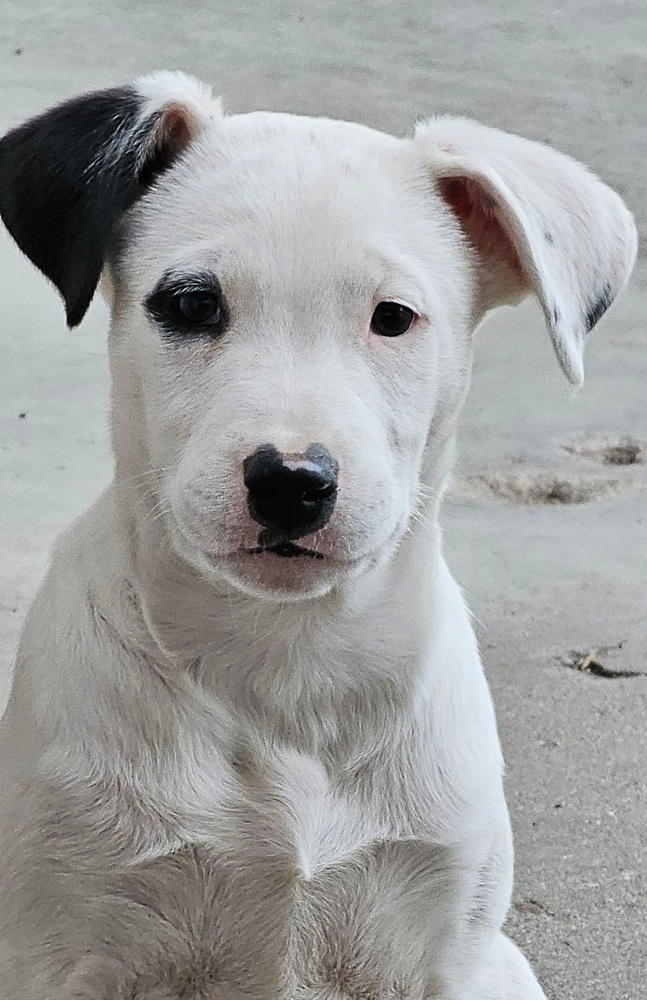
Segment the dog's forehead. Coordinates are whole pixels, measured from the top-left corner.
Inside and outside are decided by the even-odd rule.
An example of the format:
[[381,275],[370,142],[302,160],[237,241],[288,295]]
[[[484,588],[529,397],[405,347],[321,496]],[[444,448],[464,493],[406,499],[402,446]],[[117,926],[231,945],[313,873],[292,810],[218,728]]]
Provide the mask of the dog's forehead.
[[354,123],[265,112],[255,112],[217,119],[141,206],[139,218],[144,224],[138,250],[145,256],[173,255],[211,244],[215,250],[230,249],[240,263],[254,259],[259,267],[286,254],[296,261],[315,250],[320,263],[335,257],[342,247],[349,262],[354,249],[398,244],[397,229],[402,235],[402,241],[414,249],[418,230],[422,238],[428,236],[428,221],[421,218],[432,184],[411,142]]
[[304,116],[286,113],[257,111],[219,117],[213,122],[212,134],[232,144],[232,150],[239,152],[247,146],[252,148],[268,142],[293,143],[297,146],[311,145],[322,150],[343,148],[375,153],[380,150],[392,150],[403,145],[403,140],[381,131],[358,123],[322,117]]
[[193,150],[188,151],[183,167],[171,179],[180,183],[187,195],[182,199],[185,204],[192,198],[207,200],[217,204],[220,211],[245,213],[253,209],[280,205],[284,212],[299,201],[306,201],[311,212],[322,202],[340,201],[346,195],[356,201],[387,182],[392,187],[393,174],[406,170],[404,149],[411,144],[367,127],[347,122],[303,117],[278,113],[256,112],[217,119]]

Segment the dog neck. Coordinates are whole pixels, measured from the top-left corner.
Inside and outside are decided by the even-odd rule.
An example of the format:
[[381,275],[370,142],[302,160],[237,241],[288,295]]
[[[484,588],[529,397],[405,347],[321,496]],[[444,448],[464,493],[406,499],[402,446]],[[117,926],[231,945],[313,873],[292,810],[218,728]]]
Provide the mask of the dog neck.
[[110,733],[104,726],[108,706],[122,717],[122,729],[132,728],[127,746],[158,746],[182,730],[211,732],[220,715],[227,730],[251,731],[270,741],[279,740],[311,753],[349,757],[354,742],[360,752],[368,731],[397,740],[399,720],[411,723],[416,703],[434,698],[439,686],[460,684],[461,664],[479,664],[461,594],[443,562],[437,516],[439,490],[429,490],[426,504],[389,560],[319,597],[290,603],[263,600],[208,582],[174,553],[161,518],[150,518],[151,496],[144,505],[134,484],[142,479],[122,472],[115,482],[59,544],[50,576],[32,612],[42,618],[39,629],[27,629],[19,657],[32,663],[32,681],[23,688],[19,669],[13,699],[27,699],[48,733],[68,733],[84,719],[86,754],[92,742],[99,767]]
[[83,516],[57,549],[51,575],[33,609],[41,624],[24,632],[9,716],[33,719],[30,727],[19,726],[12,738],[21,749],[15,760],[47,755],[49,769],[64,780],[72,774],[111,781],[115,770],[171,798],[175,787],[199,788],[220,765],[222,754],[262,756],[265,748],[278,747],[318,760],[330,775],[365,775],[371,787],[403,755],[423,753],[449,768],[455,719],[468,720],[474,758],[490,768],[500,766],[482,744],[492,727],[491,706],[463,599],[443,561],[434,509],[415,523],[390,561],[320,598],[286,604],[265,601],[211,586],[174,554],[159,525],[148,534],[114,486]]
[[366,722],[373,717],[372,732],[395,731],[398,714],[409,719],[422,674],[434,660],[432,649],[440,634],[445,604],[439,530],[433,517],[416,523],[388,564],[370,570],[321,597],[295,602],[267,601],[206,582],[174,553],[158,522],[131,524],[130,537],[138,537],[129,568],[130,593],[127,626],[121,622],[117,630],[130,636],[171,682],[181,674],[247,729],[318,755],[336,754],[340,743],[345,743],[344,756],[351,752],[347,733],[340,720],[351,715]]

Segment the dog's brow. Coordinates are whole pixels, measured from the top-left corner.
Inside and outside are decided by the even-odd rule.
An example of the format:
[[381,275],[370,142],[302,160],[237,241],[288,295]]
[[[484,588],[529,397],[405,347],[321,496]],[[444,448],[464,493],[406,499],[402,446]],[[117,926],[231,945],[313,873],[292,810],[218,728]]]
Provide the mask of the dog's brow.
[[423,268],[413,255],[388,255],[381,253],[372,253],[369,258],[368,271],[377,294],[382,297],[407,298],[413,302],[418,308],[429,307],[428,282]]
[[215,273],[212,269],[203,267],[190,269],[183,269],[175,267],[166,270],[154,286],[153,293],[168,289],[172,289],[178,293],[198,290],[214,284],[217,280]]

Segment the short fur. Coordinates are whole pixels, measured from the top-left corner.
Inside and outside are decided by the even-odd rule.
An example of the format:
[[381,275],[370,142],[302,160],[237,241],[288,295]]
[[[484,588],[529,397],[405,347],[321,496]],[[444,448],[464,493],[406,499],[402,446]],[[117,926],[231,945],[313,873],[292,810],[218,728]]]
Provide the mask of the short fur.
[[[543,146],[466,121],[441,118],[421,125],[413,138],[398,139],[349,123],[259,113],[227,117],[203,86],[179,74],[159,74],[126,88],[79,98],[20,127],[0,142],[0,212],[18,244],[59,288],[72,325],[81,319],[99,279],[111,306],[112,433],[116,467],[113,485],[61,540],[24,630],[9,704],[0,729],[0,992],[3,1000],[538,1000],[544,996],[522,955],[501,932],[511,891],[512,850],[495,719],[467,609],[443,559],[437,517],[470,370],[473,332],[488,309],[535,292],[541,302],[560,362],[570,379],[581,380],[583,339],[627,281],[636,252],[635,227],[620,199],[579,164]],[[318,560],[252,553],[259,532],[246,507],[243,460],[263,443],[299,455],[317,441],[339,463],[339,491],[330,521],[306,540]],[[145,303],[167,272],[212,274],[226,298],[228,327],[216,337],[166,336]],[[419,317],[401,338],[381,338],[370,330],[371,311],[385,298],[401,301]]]

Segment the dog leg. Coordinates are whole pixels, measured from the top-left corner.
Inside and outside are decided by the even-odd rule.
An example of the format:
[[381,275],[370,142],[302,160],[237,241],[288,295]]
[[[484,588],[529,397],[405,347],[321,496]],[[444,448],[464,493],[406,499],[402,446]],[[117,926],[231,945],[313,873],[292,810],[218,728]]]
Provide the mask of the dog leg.
[[504,965],[505,983],[505,1000],[547,1000],[546,996],[539,984],[527,960],[518,948],[503,932],[500,936],[501,950]]

